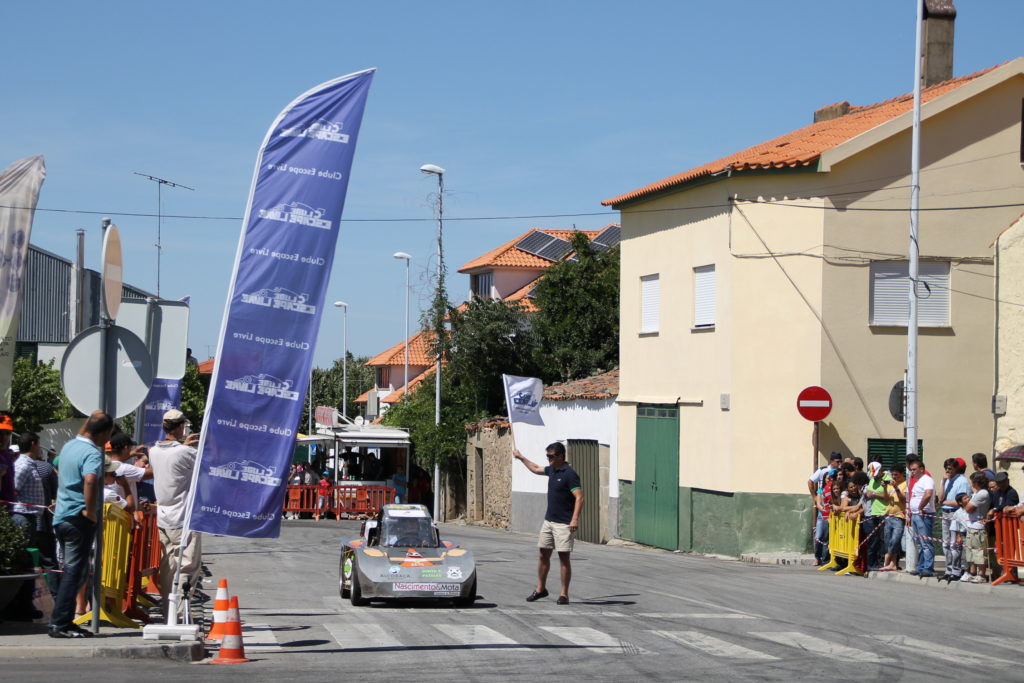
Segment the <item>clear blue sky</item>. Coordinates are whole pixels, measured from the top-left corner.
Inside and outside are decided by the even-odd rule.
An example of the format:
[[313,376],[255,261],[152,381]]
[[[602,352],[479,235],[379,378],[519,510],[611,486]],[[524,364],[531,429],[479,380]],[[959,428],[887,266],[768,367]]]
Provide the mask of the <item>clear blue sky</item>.
[[[322,81],[369,67],[378,67],[359,140],[328,299],[349,302],[349,349],[358,355],[378,352],[403,339],[403,265],[391,257],[395,251],[411,252],[414,309],[429,302],[435,248],[431,196],[436,180],[417,171],[424,162],[446,167],[446,214],[452,218],[601,213],[601,200],[808,124],[815,108],[842,100],[864,105],[910,91],[913,85],[914,0],[649,1],[385,2],[133,2],[7,2],[0,6],[0,25],[4,26],[4,95],[0,112],[0,167],[27,155],[44,154],[49,169],[39,205],[35,221],[32,243],[71,258],[76,227],[88,229],[88,265],[97,268],[100,257],[100,214],[113,216],[126,246],[125,281],[154,290],[156,218],[123,215],[156,213],[156,185],[133,174],[136,170],[196,188],[195,192],[165,188],[163,212],[192,217],[163,219],[162,296],[192,296],[191,347],[202,360],[215,347],[257,149],[271,121],[294,97]],[[1024,3],[1019,0],[957,0],[955,74],[966,74],[1020,56]],[[595,229],[618,217],[607,215],[447,222],[445,243],[452,296],[463,297],[469,283],[455,268],[532,227]],[[325,366],[341,354],[341,313],[329,306],[321,328],[315,362]],[[422,219],[408,222],[357,222],[385,218]]]

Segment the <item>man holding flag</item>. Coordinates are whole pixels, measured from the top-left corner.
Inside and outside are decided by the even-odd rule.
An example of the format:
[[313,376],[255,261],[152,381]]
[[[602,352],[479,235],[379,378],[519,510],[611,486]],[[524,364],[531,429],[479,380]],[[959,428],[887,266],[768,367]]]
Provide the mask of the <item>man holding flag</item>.
[[522,462],[531,472],[548,477],[547,509],[538,539],[539,553],[538,576],[537,588],[525,599],[530,602],[549,595],[546,589],[546,581],[549,570],[552,551],[558,551],[560,566],[561,592],[556,602],[560,605],[568,604],[568,590],[571,577],[570,557],[584,500],[584,495],[578,474],[566,463],[566,452],[563,443],[555,442],[546,447],[548,466],[542,467],[525,458],[517,448],[513,452],[514,457]]

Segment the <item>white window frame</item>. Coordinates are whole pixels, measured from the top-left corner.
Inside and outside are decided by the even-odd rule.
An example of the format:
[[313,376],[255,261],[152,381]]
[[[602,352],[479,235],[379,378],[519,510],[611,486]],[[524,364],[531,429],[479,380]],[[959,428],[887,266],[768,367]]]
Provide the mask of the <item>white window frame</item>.
[[[472,294],[481,298],[493,298],[494,274],[493,270],[488,272],[476,274],[471,277]],[[486,290],[483,292],[480,290]]]
[[716,270],[714,264],[710,264],[693,268],[694,298],[694,312],[693,327],[703,329],[716,327]]
[[640,279],[641,310],[640,321],[640,334],[658,334],[660,330],[660,275],[656,273],[643,276]]
[[[900,260],[872,261],[870,265],[869,325],[882,327],[907,327],[909,316],[909,262]],[[918,326],[926,328],[946,328],[951,326],[950,297],[950,284],[951,270],[949,261],[919,261],[918,304]]]

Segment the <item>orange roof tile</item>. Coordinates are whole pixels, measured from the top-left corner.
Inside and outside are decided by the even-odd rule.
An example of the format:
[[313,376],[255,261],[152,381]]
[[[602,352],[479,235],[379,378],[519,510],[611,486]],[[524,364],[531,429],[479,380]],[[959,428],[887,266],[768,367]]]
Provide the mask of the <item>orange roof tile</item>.
[[553,384],[545,388],[543,395],[544,400],[563,401],[582,399],[587,400],[603,400],[617,396],[619,391],[619,369],[614,369],[604,373],[564,383]]
[[[516,244],[528,235],[534,232],[539,232],[566,240],[570,239],[574,231],[549,229],[532,228],[532,229],[510,241],[463,265],[457,272],[464,273],[477,268],[488,267],[539,269],[546,269],[551,266],[552,262],[516,248]],[[582,230],[592,240],[600,231],[592,231]]]
[[[650,196],[699,178],[730,172],[759,169],[804,167],[817,163],[822,153],[913,109],[913,93],[865,106],[850,106],[849,113],[834,119],[815,123],[717,160],[661,180],[602,202],[603,205],[620,205]],[[991,68],[937,84],[922,90],[922,102],[927,102],[951,91],[998,67]]]
[[[430,331],[421,331],[409,338],[409,365],[431,365],[435,363],[436,356],[431,349],[434,332]],[[367,361],[364,365],[371,366],[403,366],[405,362],[405,341],[403,340],[390,348]]]
[[540,276],[531,281],[523,287],[504,298],[504,301],[516,301],[520,302],[523,311],[530,313],[535,312],[539,310],[534,303],[532,298],[526,295],[539,283],[543,276]]
[[[431,367],[414,378],[409,381],[409,391],[415,391],[416,387],[435,372],[435,368]],[[405,387],[403,385],[380,400],[390,404],[398,403],[405,394]]]

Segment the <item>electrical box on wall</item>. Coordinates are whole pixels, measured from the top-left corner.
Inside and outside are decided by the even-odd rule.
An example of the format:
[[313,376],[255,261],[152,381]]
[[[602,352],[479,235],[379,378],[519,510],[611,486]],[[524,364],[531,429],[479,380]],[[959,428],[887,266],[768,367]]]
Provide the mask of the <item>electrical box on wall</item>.
[[726,411],[730,410],[730,394],[726,393],[720,394],[720,406],[721,410]]
[[1006,395],[995,395],[992,399],[992,412],[994,415],[1001,416],[1006,414],[1007,406],[1007,399]]

